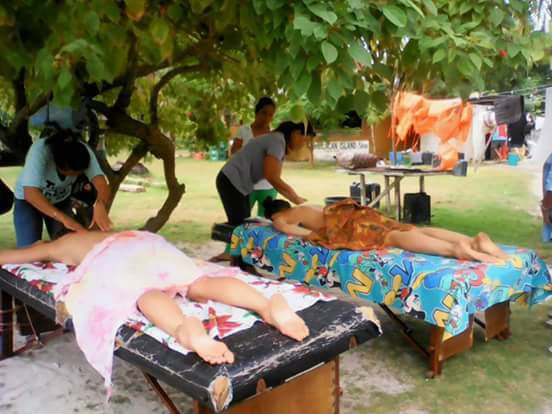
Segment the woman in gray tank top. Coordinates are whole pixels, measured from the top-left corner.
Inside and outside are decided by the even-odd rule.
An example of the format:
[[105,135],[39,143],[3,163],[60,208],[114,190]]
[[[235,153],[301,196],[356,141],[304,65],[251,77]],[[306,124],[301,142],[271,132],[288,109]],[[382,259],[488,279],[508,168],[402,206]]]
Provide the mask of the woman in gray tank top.
[[[264,178],[282,195],[294,204],[301,204],[307,200],[298,195],[293,188],[281,178],[282,165],[285,155],[288,151],[302,148],[305,143],[305,124],[288,121],[283,123],[271,132],[252,140],[228,160],[217,176],[216,183],[218,191],[230,224],[239,225],[250,216],[249,194],[253,191],[254,184]],[[314,133],[309,123],[306,133],[310,136]]]
[[[241,224],[251,215],[250,194],[254,191],[253,185],[260,180],[265,179],[283,196],[295,204],[301,204],[307,200],[297,195],[294,189],[281,178],[282,164],[286,153],[290,150],[296,150],[302,148],[305,143],[305,124],[288,121],[282,123],[274,130],[267,134],[258,137],[252,140],[229,159],[216,177],[216,186],[228,219],[228,223],[235,225]],[[210,261],[219,261],[230,260],[229,247],[225,252],[211,258]],[[314,135],[313,127],[309,124],[306,131],[307,135]]]

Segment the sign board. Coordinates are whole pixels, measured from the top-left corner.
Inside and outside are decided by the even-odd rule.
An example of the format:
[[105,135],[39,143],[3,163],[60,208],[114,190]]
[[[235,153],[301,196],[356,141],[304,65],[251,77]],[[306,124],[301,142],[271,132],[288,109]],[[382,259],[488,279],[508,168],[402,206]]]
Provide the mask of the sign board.
[[333,161],[338,153],[369,153],[369,141],[342,141],[324,142],[314,142],[314,159],[317,161]]

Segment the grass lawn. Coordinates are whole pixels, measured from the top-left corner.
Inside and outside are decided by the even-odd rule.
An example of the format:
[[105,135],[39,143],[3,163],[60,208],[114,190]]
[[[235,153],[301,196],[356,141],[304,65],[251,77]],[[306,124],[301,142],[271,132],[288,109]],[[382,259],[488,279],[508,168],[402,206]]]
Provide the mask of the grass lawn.
[[[547,352],[547,347],[552,344],[552,332],[543,326],[550,305],[538,306],[531,310],[514,304],[512,318],[512,337],[507,341],[484,344],[482,332],[477,330],[473,350],[446,361],[443,376],[434,380],[424,380],[426,365],[386,317],[382,316],[384,335],[373,343],[350,352],[343,358],[342,377],[344,392],[342,403],[343,412],[352,413],[439,413],[552,412],[552,355]],[[540,242],[541,220],[531,215],[539,199],[531,191],[533,178],[527,170],[502,166],[484,166],[466,178],[448,177],[430,177],[426,179],[426,189],[432,197],[433,225],[471,234],[484,230],[497,242],[533,248],[548,261],[552,260],[552,248]],[[200,244],[209,240],[210,226],[225,217],[215,189],[215,176],[223,163],[179,159],[177,165],[178,177],[187,185],[187,193],[161,233],[171,240]],[[284,170],[286,180],[312,203],[322,203],[324,197],[330,195],[346,195],[353,177],[335,173],[332,165],[321,165],[314,169],[303,163],[287,163]],[[147,192],[137,194],[119,193],[111,217],[119,229],[138,227],[159,208],[166,193],[162,188],[149,187]],[[14,246],[14,235],[10,215],[0,217],[0,248]],[[1,177],[13,186],[18,172],[18,168],[3,168]],[[405,179],[402,192],[417,192],[417,179]],[[158,182],[162,180],[161,165],[156,162],[148,165]],[[423,335],[428,329],[423,323],[412,321],[415,329]]]

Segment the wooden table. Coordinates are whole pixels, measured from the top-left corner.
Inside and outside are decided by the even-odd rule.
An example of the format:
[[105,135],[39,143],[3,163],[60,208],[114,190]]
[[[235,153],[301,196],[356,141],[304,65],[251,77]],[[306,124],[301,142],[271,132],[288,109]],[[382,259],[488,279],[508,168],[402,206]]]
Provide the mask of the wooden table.
[[[401,191],[400,187],[402,179],[406,177],[419,177],[419,192],[425,192],[425,176],[437,176],[454,175],[452,171],[414,169],[406,168],[392,168],[384,167],[382,168],[373,168],[353,170],[343,169],[337,169],[337,173],[346,173],[349,175],[357,175],[360,177],[361,205],[365,205],[372,207],[378,203],[381,199],[385,197],[387,206],[390,210],[391,206],[391,193],[394,189],[394,195],[396,207],[395,216],[396,220],[401,221]],[[385,184],[383,190],[379,195],[368,203],[366,199],[366,191],[365,187],[366,181],[366,175],[383,175]]]

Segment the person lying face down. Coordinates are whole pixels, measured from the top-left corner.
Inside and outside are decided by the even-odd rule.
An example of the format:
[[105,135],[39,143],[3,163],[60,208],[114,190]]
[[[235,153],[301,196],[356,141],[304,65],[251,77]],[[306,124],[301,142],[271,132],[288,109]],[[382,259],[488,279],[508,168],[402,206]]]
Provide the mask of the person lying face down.
[[182,346],[195,352],[204,360],[212,364],[233,363],[234,356],[224,343],[211,338],[198,318],[184,315],[173,299],[177,292],[195,301],[211,300],[251,310],[259,314],[265,322],[273,326],[283,334],[300,341],[310,334],[305,322],[290,308],[283,295],[275,294],[269,300],[253,288],[237,278],[227,276],[236,271],[230,268],[221,275],[205,276],[195,262],[159,235],[140,231],[113,233],[91,231],[68,234],[54,241],[35,244],[25,248],[0,251],[0,264],[18,264],[39,261],[52,261],[77,266],[74,271],[68,274],[68,280],[60,289],[56,284],[57,299],[63,302],[72,318],[78,343],[89,361],[106,379],[106,386],[110,387],[113,346],[116,332],[136,307],[154,324],[175,338]]
[[266,199],[265,204],[265,217],[271,219],[275,229],[289,235],[302,237],[315,243],[331,249],[367,250],[388,247],[396,247],[416,253],[430,254],[460,259],[494,263],[507,259],[509,257],[483,232],[474,237],[443,229],[427,227],[421,227],[400,223],[384,216],[373,208],[360,206],[350,198],[327,207],[304,205],[293,207],[284,200]]

